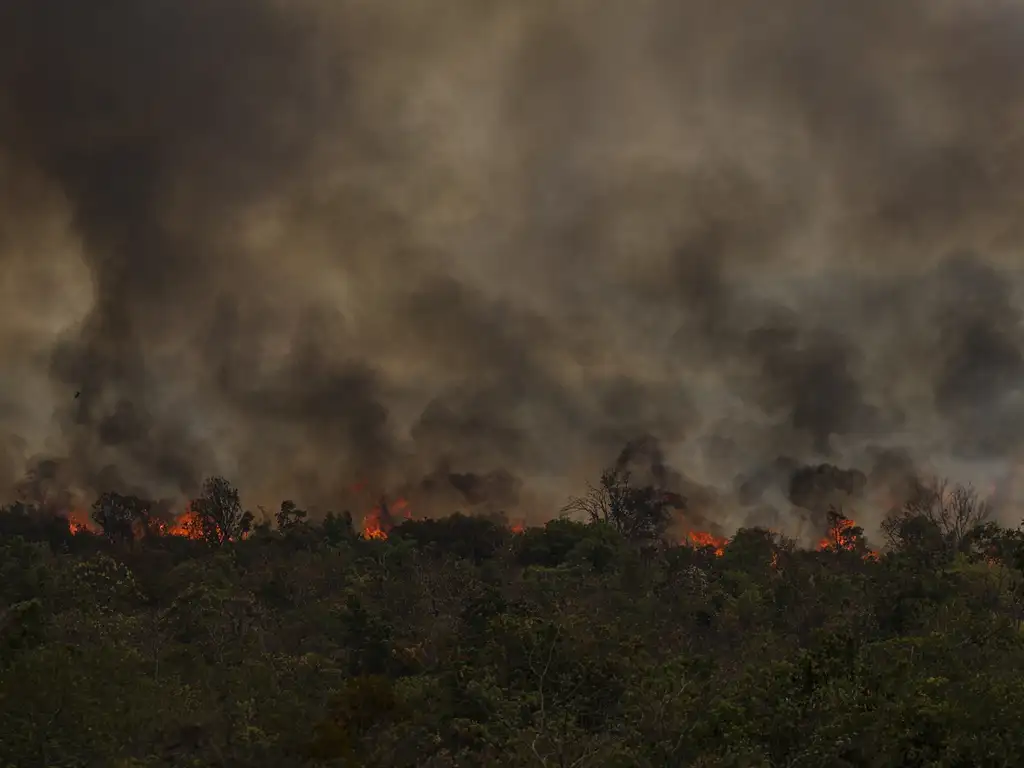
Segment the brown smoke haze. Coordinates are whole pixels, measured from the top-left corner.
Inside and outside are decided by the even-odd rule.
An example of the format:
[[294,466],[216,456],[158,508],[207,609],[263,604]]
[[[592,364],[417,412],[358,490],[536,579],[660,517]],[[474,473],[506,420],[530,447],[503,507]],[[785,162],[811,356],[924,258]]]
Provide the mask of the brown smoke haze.
[[225,474],[255,503],[291,498],[315,508],[342,508],[357,481],[374,492],[410,488],[439,509],[489,503],[544,518],[631,442],[643,465],[684,490],[693,509],[727,529],[754,519],[785,527],[800,466],[826,462],[865,473],[825,483],[847,494],[883,494],[908,473],[933,470],[996,492],[1004,518],[1019,520],[1016,469],[1024,454],[1024,279],[1024,6],[1011,2],[598,0],[392,0],[4,0],[0,16],[0,485],[30,496],[139,489],[159,497],[193,493],[204,475]]

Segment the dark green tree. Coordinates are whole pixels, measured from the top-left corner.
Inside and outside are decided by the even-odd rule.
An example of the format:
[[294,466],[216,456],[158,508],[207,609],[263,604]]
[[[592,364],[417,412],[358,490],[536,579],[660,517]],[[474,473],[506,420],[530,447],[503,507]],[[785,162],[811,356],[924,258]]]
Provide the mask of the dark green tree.
[[148,530],[153,503],[133,496],[110,492],[105,492],[92,504],[91,517],[101,528],[105,536],[112,541],[127,542]]
[[297,527],[305,521],[307,514],[306,510],[299,509],[295,502],[289,500],[281,502],[280,509],[275,515],[275,519],[279,530],[284,531]]

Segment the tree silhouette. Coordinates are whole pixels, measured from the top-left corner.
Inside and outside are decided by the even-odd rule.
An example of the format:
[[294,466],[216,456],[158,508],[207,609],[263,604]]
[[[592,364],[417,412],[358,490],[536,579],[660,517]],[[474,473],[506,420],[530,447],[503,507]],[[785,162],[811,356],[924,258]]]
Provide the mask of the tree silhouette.
[[91,516],[109,540],[126,542],[135,538],[136,530],[145,530],[148,526],[152,503],[134,496],[123,495],[113,492],[105,492],[92,505]]
[[600,522],[609,525],[628,540],[634,542],[656,540],[662,536],[669,522],[671,509],[684,507],[685,502],[681,497],[650,486],[632,486],[630,471],[620,468],[613,468],[603,471],[598,487],[592,486],[584,496],[573,498],[562,512],[582,514],[592,523]]
[[864,554],[868,551],[864,538],[864,530],[840,510],[833,507],[828,510],[827,516],[828,524],[826,536],[821,543],[820,548],[825,551],[838,552],[855,552],[859,554]]
[[307,516],[306,510],[299,509],[294,501],[287,500],[281,502],[280,509],[275,515],[278,528],[283,531],[297,526],[304,521]]
[[913,495],[900,510],[888,517],[882,525],[890,544],[897,549],[945,548],[949,556],[968,550],[975,535],[981,530],[991,514],[990,508],[970,485],[952,485],[946,480],[934,479],[926,483],[919,483]]
[[204,481],[200,496],[192,501],[191,508],[203,538],[211,544],[219,545],[242,538],[250,530],[253,519],[253,514],[242,509],[238,490],[224,478],[217,476]]

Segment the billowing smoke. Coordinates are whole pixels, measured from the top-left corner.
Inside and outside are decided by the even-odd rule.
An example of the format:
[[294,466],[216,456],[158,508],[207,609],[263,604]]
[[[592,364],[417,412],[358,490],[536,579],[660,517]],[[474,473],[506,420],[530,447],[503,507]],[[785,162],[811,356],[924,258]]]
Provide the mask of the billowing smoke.
[[[310,507],[340,507],[356,482],[370,494],[408,487],[462,504],[518,505],[547,514],[638,436],[654,441],[664,481],[683,482],[708,513],[739,523],[778,515],[830,482],[853,499],[920,468],[998,488],[1009,519],[1024,494],[1013,475],[1024,444],[1024,333],[1021,323],[1024,169],[1024,7],[1012,2],[783,0],[774,4],[696,0],[365,2],[354,0],[6,0],[0,13],[0,483],[14,492],[48,496],[142,489],[154,498],[194,492],[203,475],[225,473],[255,502],[291,497]],[[827,464],[862,474],[794,477],[801,466]]]

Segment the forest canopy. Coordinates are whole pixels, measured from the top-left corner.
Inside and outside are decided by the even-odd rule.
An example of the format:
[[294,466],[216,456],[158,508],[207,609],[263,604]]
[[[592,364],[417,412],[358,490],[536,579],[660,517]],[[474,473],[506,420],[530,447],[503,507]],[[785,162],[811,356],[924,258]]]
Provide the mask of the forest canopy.
[[0,511],[0,766],[586,766],[1013,765],[1024,743],[1024,680],[1009,672],[1024,662],[1024,534],[992,523],[971,489],[940,485],[888,515],[877,550],[854,521],[831,509],[820,545],[805,547],[765,528],[743,528],[726,537],[696,530],[679,541],[666,533],[670,508],[683,502],[608,474],[570,508],[575,511],[534,527],[494,516],[405,517],[401,503],[382,504],[360,524],[347,512],[316,519],[288,500],[273,517],[243,511],[235,488],[223,478],[210,478],[182,520],[159,521],[147,501],[108,493],[95,501],[90,520],[73,521],[16,504]]

